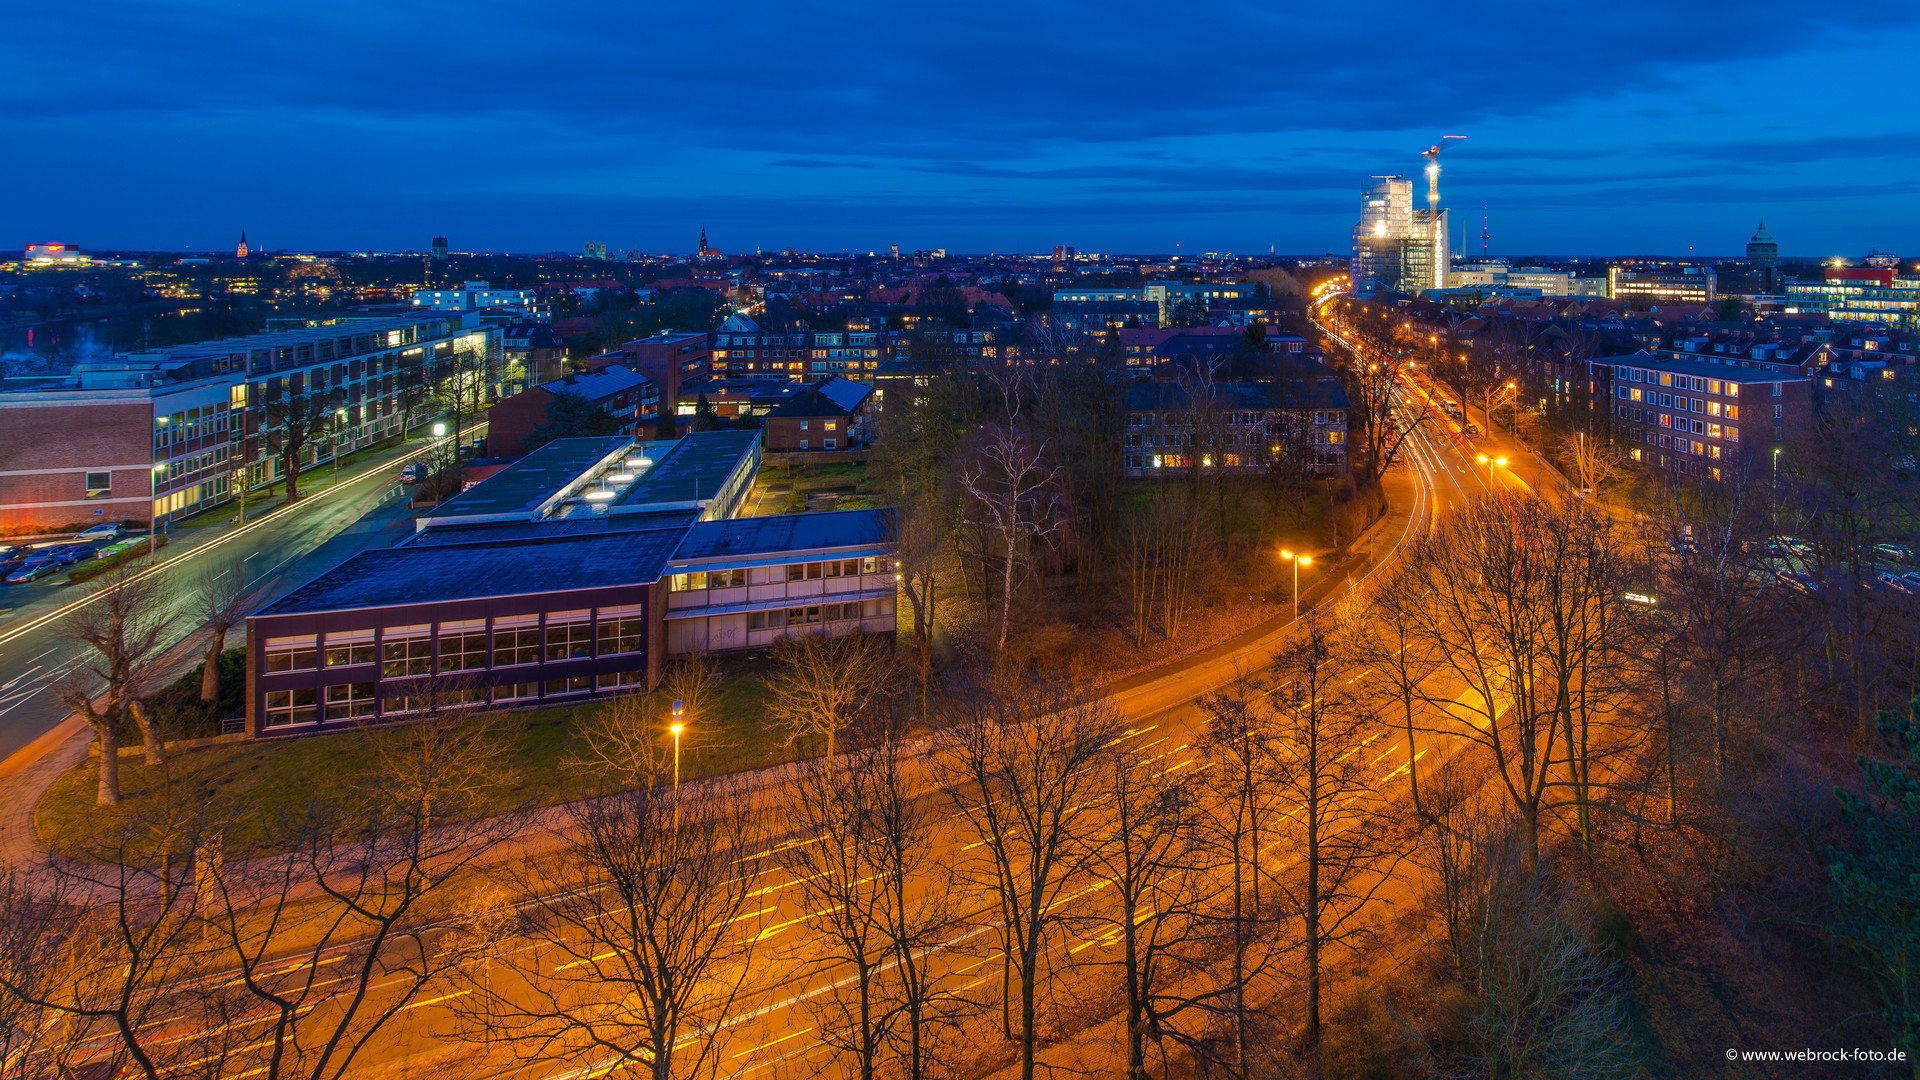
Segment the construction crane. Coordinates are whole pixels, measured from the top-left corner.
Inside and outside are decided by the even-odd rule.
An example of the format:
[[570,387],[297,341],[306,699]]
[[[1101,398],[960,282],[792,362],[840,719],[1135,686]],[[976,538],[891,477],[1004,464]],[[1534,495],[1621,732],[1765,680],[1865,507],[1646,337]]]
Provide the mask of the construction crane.
[[1440,143],[1432,146],[1421,155],[1427,159],[1425,172],[1429,181],[1429,258],[1431,265],[1431,288],[1445,288],[1447,267],[1440,258],[1439,237],[1439,198],[1438,179],[1440,171],[1439,158],[1446,141],[1467,138],[1459,135],[1444,135]]

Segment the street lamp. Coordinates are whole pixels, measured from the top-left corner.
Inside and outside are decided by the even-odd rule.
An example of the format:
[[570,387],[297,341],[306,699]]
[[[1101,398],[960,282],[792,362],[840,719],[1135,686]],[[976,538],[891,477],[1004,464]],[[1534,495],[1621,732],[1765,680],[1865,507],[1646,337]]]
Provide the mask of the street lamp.
[[1310,565],[1312,560],[1309,556],[1299,555],[1283,549],[1280,554],[1283,559],[1293,563],[1293,611],[1294,619],[1297,620],[1299,613],[1299,592],[1298,583],[1300,566],[1305,565]]
[[154,481],[146,489],[152,496],[154,511],[146,524],[146,556],[150,562],[159,548],[159,480],[167,471],[167,463],[157,460],[154,464]]
[[1505,457],[1490,458],[1486,455],[1478,455],[1478,462],[1488,465],[1488,478],[1490,489],[1493,485],[1494,467],[1506,467],[1509,460]]
[[678,792],[680,777],[680,754],[681,734],[683,730],[683,701],[674,699],[671,707],[673,720],[670,730],[674,738],[674,769],[673,778],[674,828],[678,830],[680,817],[680,805],[678,799]]

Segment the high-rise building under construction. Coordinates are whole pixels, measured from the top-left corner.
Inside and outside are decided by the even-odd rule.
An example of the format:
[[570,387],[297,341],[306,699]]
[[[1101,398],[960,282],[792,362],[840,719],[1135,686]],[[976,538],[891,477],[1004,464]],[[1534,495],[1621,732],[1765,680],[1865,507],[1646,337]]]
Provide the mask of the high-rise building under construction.
[[[1379,177],[1363,194],[1360,220],[1353,229],[1354,248],[1349,278],[1356,289],[1368,286],[1416,294],[1431,288],[1446,287],[1445,275],[1450,266],[1447,210],[1415,208],[1413,182],[1401,176]],[[1437,228],[1432,214],[1438,213]]]

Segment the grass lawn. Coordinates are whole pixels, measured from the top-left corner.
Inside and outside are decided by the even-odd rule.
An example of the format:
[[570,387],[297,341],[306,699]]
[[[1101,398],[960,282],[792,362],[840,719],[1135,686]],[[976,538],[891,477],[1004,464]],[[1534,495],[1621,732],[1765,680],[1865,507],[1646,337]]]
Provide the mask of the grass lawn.
[[[260,742],[229,743],[180,751],[162,768],[149,769],[138,756],[121,758],[122,803],[116,807],[96,807],[98,760],[90,759],[56,780],[35,811],[41,841],[57,852],[85,858],[92,836],[111,835],[128,820],[138,820],[172,782],[174,792],[198,793],[215,819],[225,819],[228,853],[260,852],[276,811],[296,808],[310,791],[341,790],[354,784],[375,766],[368,734],[352,731]],[[497,786],[490,801],[500,808],[552,804],[593,792],[601,777],[578,763],[580,746],[575,727],[596,705],[589,704],[500,714],[498,720],[511,745],[506,758],[510,777]],[[682,779],[744,770],[788,760],[793,752],[763,721],[767,686],[757,665],[740,661],[716,681],[707,719],[689,715],[682,745]],[[667,703],[656,693],[650,703],[664,719]],[[662,739],[670,741],[661,720]]]

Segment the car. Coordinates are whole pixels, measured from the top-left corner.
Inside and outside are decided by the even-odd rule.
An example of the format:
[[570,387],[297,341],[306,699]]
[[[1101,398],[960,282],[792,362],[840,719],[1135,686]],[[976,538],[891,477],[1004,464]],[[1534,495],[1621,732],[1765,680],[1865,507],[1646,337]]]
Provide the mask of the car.
[[1920,593],[1920,581],[1912,581],[1903,576],[1882,572],[1875,580],[1875,587],[1883,591],[1890,591],[1909,595]]
[[1911,549],[1905,545],[1890,543],[1882,543],[1875,546],[1874,551],[1881,557],[1890,561],[1901,562],[1913,562]]
[[81,562],[94,558],[98,553],[98,549],[95,545],[88,543],[75,543],[62,546],[56,550],[63,565]]
[[1805,594],[1819,592],[1819,583],[1810,575],[1802,573],[1781,570],[1776,572],[1774,576],[1777,583],[1790,590]]
[[426,480],[426,469],[423,464],[415,462],[407,464],[400,470],[399,479],[402,483],[417,483]]
[[96,541],[101,542],[117,540],[126,531],[124,526],[118,523],[106,523],[91,527],[81,532],[75,537],[76,541]]
[[1463,427],[1463,433],[1470,437],[1477,437],[1482,433],[1475,423],[1466,423]]
[[30,582],[57,572],[59,567],[54,561],[41,559],[33,559],[27,561],[6,576],[5,581],[11,584]]

